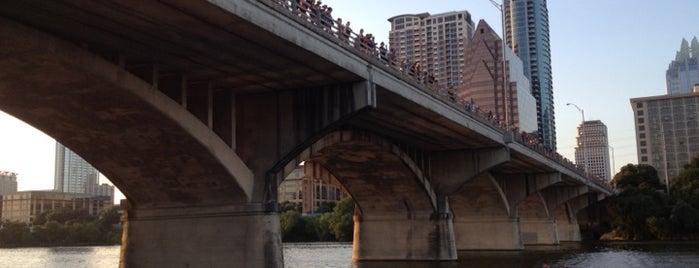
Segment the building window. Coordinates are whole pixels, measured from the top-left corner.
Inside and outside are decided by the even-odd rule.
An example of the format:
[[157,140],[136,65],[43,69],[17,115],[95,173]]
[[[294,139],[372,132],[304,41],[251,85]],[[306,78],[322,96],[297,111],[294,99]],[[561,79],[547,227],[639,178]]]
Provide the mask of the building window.
[[644,157],[641,157],[641,162],[647,162],[648,160],[646,156],[642,156]]
[[641,141],[640,144],[640,146],[646,146],[646,141]]
[[641,131],[645,130],[645,126],[639,126],[639,131]]
[[638,110],[637,113],[638,116],[643,116],[644,115],[644,111],[642,110]]
[[644,118],[638,118],[638,123],[644,123]]
[[641,133],[640,135],[639,133],[639,137],[642,139],[645,139],[646,137],[645,133]]
[[643,103],[639,102],[640,103],[636,103],[636,107],[639,108],[643,108]]

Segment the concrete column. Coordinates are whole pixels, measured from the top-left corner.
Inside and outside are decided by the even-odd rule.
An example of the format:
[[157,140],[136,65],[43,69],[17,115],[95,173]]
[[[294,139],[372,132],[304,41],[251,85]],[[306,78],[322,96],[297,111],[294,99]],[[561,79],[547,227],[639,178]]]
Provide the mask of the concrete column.
[[524,248],[520,237],[520,228],[518,218],[502,217],[496,217],[492,218],[484,217],[474,217],[472,218],[456,218],[454,221],[454,231],[456,235],[456,244],[458,250],[520,250]]
[[555,245],[559,244],[559,241],[556,223],[555,219],[547,218],[520,218],[520,224],[521,236],[523,244],[536,245]]
[[575,221],[576,222],[561,221],[557,221],[557,228],[559,241],[563,242],[564,241],[575,241],[573,242],[581,241],[581,236],[579,224]]
[[453,234],[452,218],[446,214],[442,216],[429,216],[415,217],[407,220],[404,215],[365,216],[355,215],[354,220],[354,237],[353,260],[457,260],[457,254]]
[[203,206],[201,207],[166,208],[130,208],[125,212],[120,263],[120,267],[283,267],[283,263],[279,216],[278,212],[264,212],[257,207],[237,206]]

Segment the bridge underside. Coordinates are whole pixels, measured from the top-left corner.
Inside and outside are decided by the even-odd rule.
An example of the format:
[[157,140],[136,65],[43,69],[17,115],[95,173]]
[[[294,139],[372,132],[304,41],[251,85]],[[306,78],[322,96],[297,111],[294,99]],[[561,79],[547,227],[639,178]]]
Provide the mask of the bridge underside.
[[[327,169],[356,200],[354,259],[455,260],[457,249],[521,249],[531,236],[527,223],[541,221],[553,238],[556,234],[555,218],[566,216],[566,234],[559,239],[575,240],[575,212],[589,203],[579,190],[557,189],[542,195],[543,189],[557,182],[553,179],[543,186],[513,193],[524,173],[551,173],[557,164],[533,151],[508,144],[500,130],[465,112],[457,103],[444,101],[435,92],[424,91],[373,62],[369,58],[297,21],[296,15],[281,14],[271,7],[276,1],[144,1],[106,2],[61,0],[53,1],[4,1],[0,8],[0,108],[50,135],[93,164],[130,198],[125,218],[121,266],[167,267],[196,266],[223,266],[235,263],[245,267],[278,267],[283,265],[275,188],[290,168],[307,159]],[[495,174],[515,175],[507,184]]]

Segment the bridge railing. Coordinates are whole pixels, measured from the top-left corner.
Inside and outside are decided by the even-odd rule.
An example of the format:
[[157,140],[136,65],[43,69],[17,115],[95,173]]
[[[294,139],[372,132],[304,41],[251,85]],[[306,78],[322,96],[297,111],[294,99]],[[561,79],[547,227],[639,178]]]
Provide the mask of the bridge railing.
[[410,63],[407,59],[400,60],[395,57],[395,53],[383,42],[377,43],[373,35],[369,33],[364,33],[363,29],[358,33],[353,30],[349,21],[344,22],[340,19],[333,19],[331,12],[332,7],[313,5],[316,1],[308,0],[295,1],[291,0],[261,0],[270,2],[279,10],[287,13],[319,34],[349,49],[359,56],[367,60],[418,88],[462,112],[481,122],[504,135],[511,135],[514,141],[525,146],[538,153],[566,167],[599,187],[612,190],[610,185],[603,179],[585,171],[582,166],[576,164],[554,151],[540,143],[535,136],[524,132],[519,133],[517,129],[507,125],[491,112],[483,110],[472,100],[466,100],[448,88],[438,83],[432,74],[422,70],[418,63]]

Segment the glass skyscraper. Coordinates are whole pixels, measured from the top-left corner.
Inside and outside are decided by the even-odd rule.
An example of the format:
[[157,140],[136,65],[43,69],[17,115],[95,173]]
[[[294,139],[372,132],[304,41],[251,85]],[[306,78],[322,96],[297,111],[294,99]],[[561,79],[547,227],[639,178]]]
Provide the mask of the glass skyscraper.
[[506,37],[508,46],[521,58],[524,65],[524,72],[531,83],[532,94],[535,98],[537,103],[537,111],[538,133],[540,141],[551,149],[556,150],[556,137],[554,107],[552,77],[548,13],[546,0],[504,0],[503,2]]
[[695,36],[691,42],[691,47],[685,38],[682,40],[681,47],[677,53],[674,61],[671,62],[666,72],[667,94],[679,94],[692,92],[695,85],[699,84],[699,67],[698,63],[699,55],[699,42]]
[[91,165],[74,152],[59,143],[56,143],[55,173],[54,190],[61,192],[73,193],[96,194],[98,190],[98,180],[99,174],[98,170]]

